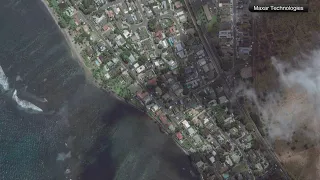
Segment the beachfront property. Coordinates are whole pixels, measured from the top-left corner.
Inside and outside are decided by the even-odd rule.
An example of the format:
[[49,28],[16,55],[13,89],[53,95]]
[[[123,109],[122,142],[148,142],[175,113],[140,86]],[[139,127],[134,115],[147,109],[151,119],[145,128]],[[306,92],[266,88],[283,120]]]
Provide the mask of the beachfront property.
[[[235,154],[228,149],[230,145],[234,149],[247,150],[253,148],[246,146],[250,142],[245,142],[238,145],[237,138],[241,132],[249,133],[239,121],[231,115],[232,107],[228,95],[224,90],[223,81],[218,81],[221,77],[214,67],[214,63],[206,50],[205,45],[197,35],[197,30],[190,14],[182,1],[142,1],[143,6],[135,2],[114,2],[109,5],[103,0],[96,0],[92,5],[102,11],[94,11],[86,15],[76,12],[78,8],[66,7],[65,11],[67,15],[72,17],[76,14],[78,18],[73,18],[76,26],[82,29],[75,39],[80,40],[80,44],[83,48],[82,54],[88,66],[92,69],[92,74],[101,87],[113,92],[124,101],[146,111],[161,127],[168,135],[172,135],[177,144],[188,154],[199,153],[202,160],[196,162],[200,171],[205,179],[210,179],[213,175],[208,173],[211,165],[219,167],[214,176],[221,178],[229,178],[238,177],[242,173],[232,172],[232,167],[239,163],[247,164],[249,172],[251,167],[265,170],[263,165],[256,164],[252,165],[246,161],[247,156],[243,154]],[[221,22],[227,26],[217,31],[217,35],[226,46],[233,42],[225,40],[233,37],[230,24]],[[203,10],[206,22],[212,21],[216,12],[210,3],[198,6]],[[247,54],[252,50],[244,47],[238,50],[243,54]],[[220,1],[226,13],[229,2]],[[72,23],[67,25],[68,31],[73,31]],[[249,72],[243,73],[245,78],[249,77]],[[156,16],[161,17],[165,20],[153,18]],[[261,154],[262,159],[266,154]],[[226,19],[231,15],[225,15]]]

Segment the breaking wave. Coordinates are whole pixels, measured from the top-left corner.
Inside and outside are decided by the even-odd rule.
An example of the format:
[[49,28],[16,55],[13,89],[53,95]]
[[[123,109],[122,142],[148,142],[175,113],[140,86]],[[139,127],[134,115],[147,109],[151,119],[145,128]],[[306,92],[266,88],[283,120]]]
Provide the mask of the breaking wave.
[[43,112],[43,110],[30,102],[23,100],[19,99],[17,95],[17,90],[14,90],[13,97],[12,95],[13,100],[15,100],[20,107],[24,109],[29,109],[39,112]]
[[5,91],[9,90],[9,85],[8,78],[5,74],[1,66],[0,67],[0,84]]
[[69,158],[71,158],[71,151],[67,152],[69,153],[65,153],[63,152],[59,153],[56,159],[58,161],[63,161]]

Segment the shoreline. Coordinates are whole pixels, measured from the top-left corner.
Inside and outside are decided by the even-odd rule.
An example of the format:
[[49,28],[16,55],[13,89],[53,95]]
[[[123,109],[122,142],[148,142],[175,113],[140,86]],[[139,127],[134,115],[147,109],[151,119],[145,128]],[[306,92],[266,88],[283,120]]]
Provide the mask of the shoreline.
[[70,47],[70,51],[73,58],[80,66],[84,71],[87,82],[92,84],[108,94],[113,98],[118,100],[144,113],[146,112],[144,110],[137,107],[120,97],[115,94],[110,90],[103,88],[99,85],[93,77],[92,74],[91,70],[86,66],[84,58],[82,57],[80,53],[75,46],[75,45],[73,42],[73,37],[69,34],[67,30],[65,29],[60,28],[59,24],[58,23],[58,19],[54,12],[48,5],[48,4],[47,0],[41,0],[41,1],[55,22],[55,23],[58,27],[60,31],[63,35],[66,41],[68,46]]
[[91,72],[85,64],[84,60],[80,53],[77,49],[72,41],[73,39],[66,29],[59,28],[58,19],[54,12],[53,11],[49,6],[47,0],[41,0],[41,1],[55,22],[55,23],[58,27],[60,31],[63,35],[66,40],[67,43],[70,48],[72,56],[79,64],[84,71],[87,79],[88,79],[90,83],[92,83],[100,88],[100,87],[95,81],[91,75]]
[[[113,98],[118,100],[121,102],[126,104],[143,113],[156,122],[158,127],[163,129],[163,125],[159,121],[155,119],[151,116],[143,109],[138,107],[118,96],[111,91],[103,88],[96,82],[92,75],[92,73],[90,69],[86,66],[85,61],[75,46],[76,45],[72,42],[73,40],[72,36],[70,35],[66,29],[63,29],[59,26],[57,17],[53,11],[48,5],[48,4],[47,0],[41,0],[50,15],[53,19],[63,35],[66,40],[69,47],[70,47],[71,53],[74,59],[81,67],[84,71],[87,82],[91,83],[98,88],[108,94]],[[168,130],[164,130],[167,132],[165,134],[171,138],[177,145],[182,151],[182,152],[188,156],[191,154],[181,146],[176,140],[171,137],[167,131]]]

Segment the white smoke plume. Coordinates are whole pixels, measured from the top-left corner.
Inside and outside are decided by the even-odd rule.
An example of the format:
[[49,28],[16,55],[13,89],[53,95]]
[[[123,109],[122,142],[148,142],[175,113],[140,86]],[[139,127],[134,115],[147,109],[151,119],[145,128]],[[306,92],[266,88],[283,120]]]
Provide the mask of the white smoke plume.
[[275,58],[272,58],[272,63],[279,75],[279,79],[280,89],[274,90],[267,94],[264,101],[260,100],[254,89],[247,88],[243,85],[239,86],[235,92],[239,95],[244,95],[254,103],[260,114],[260,117],[265,126],[269,136],[273,140],[279,139],[289,141],[291,141],[293,136],[296,132],[302,133],[307,137],[314,140],[320,140],[320,81],[320,51],[315,51],[308,56],[304,55],[305,59],[299,61],[300,63],[294,67]]

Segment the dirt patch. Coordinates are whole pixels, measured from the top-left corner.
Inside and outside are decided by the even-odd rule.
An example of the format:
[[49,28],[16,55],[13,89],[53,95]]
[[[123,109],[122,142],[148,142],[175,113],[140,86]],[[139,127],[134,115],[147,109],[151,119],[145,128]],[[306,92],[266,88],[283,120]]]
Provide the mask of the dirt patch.
[[275,151],[281,161],[281,162],[288,172],[290,174],[295,178],[301,180],[311,180],[320,179],[320,174],[318,173],[320,169],[320,150],[319,141],[320,139],[318,134],[319,124],[318,119],[316,119],[317,114],[308,96],[303,92],[297,92],[295,87],[295,90],[291,89],[287,89],[285,92],[285,96],[280,104],[278,108],[280,113],[285,113],[277,116],[283,116],[285,120],[292,121],[291,124],[296,124],[292,128],[292,137],[288,140],[284,140],[276,139],[274,143]]

